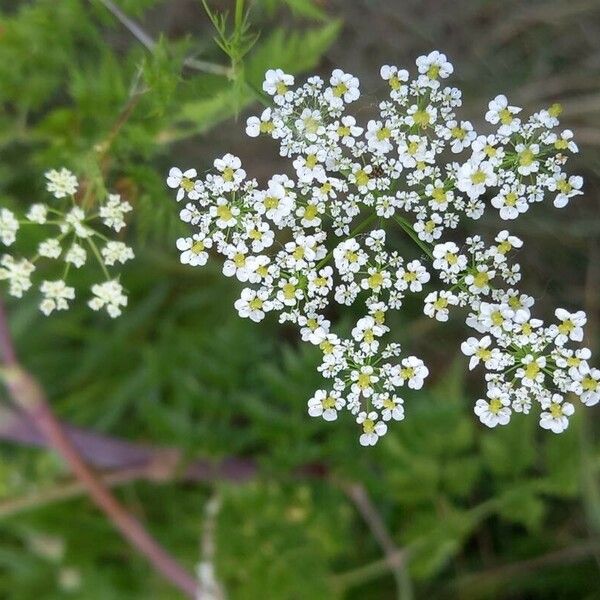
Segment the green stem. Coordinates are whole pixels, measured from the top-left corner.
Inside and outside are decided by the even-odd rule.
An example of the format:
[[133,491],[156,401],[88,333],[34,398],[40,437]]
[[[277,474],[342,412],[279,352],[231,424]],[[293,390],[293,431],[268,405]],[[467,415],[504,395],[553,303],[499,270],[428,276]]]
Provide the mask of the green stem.
[[395,215],[395,219],[401,227],[413,240],[426,255],[431,259],[433,258],[433,253],[430,246],[421,240],[419,238],[413,227],[410,222],[405,219],[401,216]]

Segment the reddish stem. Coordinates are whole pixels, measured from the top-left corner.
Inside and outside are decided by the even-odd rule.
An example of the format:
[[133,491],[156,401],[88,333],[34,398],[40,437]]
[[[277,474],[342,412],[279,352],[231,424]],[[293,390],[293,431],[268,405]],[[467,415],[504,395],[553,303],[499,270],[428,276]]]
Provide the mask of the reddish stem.
[[27,414],[56,450],[69,465],[77,479],[85,486],[91,498],[127,540],[142,554],[146,557],[156,570],[172,583],[189,598],[194,598],[196,594],[196,580],[150,536],[141,523],[126,510],[86,463],[62,428],[60,423],[53,413],[40,386],[31,376],[20,367],[10,333],[3,303],[0,299],[0,355],[4,364],[4,376],[7,387],[15,404]]

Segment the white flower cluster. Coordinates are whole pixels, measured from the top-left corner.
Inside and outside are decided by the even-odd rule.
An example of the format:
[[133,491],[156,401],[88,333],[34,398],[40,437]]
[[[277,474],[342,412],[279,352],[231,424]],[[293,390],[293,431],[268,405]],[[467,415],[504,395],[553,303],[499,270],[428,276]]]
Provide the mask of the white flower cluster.
[[[80,269],[87,263],[90,254],[99,265],[105,278],[104,282],[92,285],[91,290],[93,296],[88,302],[89,307],[95,311],[105,308],[112,318],[120,315],[123,307],[127,305],[127,297],[120,282],[109,274],[108,268],[134,258],[133,250],[123,242],[111,240],[97,228],[100,223],[118,233],[125,225],[124,215],[133,209],[128,202],[121,199],[119,195],[111,194],[95,214],[88,213],[75,201],[78,185],[77,177],[63,167],[60,171],[53,170],[46,173],[47,189],[56,200],[48,204],[38,203],[31,205],[22,220],[17,219],[12,211],[6,208],[0,208],[0,240],[6,247],[15,244],[18,230],[22,227],[34,228],[44,232],[51,230],[53,235],[43,237],[37,246],[37,250],[31,258],[16,259],[12,254],[4,253],[0,259],[0,280],[8,280],[9,294],[19,298],[32,287],[32,277],[41,259],[56,261],[53,266],[59,278],[42,280],[39,286],[42,297],[39,308],[46,315],[69,308],[70,303],[75,297],[75,288],[66,284],[71,269]],[[56,262],[63,263],[57,269]]]
[[[379,103],[379,115],[362,126],[345,109],[360,96],[358,78],[335,69],[328,82],[316,76],[294,90],[294,78],[278,69],[268,71],[262,89],[273,98],[273,105],[248,120],[246,132],[251,137],[265,134],[279,141],[281,155],[290,158],[296,176],[274,175],[264,187],[247,177],[239,158],[228,154],[214,162],[215,171],[200,179],[196,170],[172,168],[166,181],[183,204],[179,217],[194,228],[192,235],[176,240],[183,264],[205,265],[211,249],[224,256],[223,273],[246,284],[235,306],[241,316],[260,322],[268,312],[279,312],[279,321],[296,323],[303,340],[319,346],[324,356],[318,371],[333,382],[329,390],[319,389],[308,402],[309,415],[333,421],[345,407],[361,427],[360,444],[373,445],[387,430],[387,421],[404,419],[401,386],[420,389],[429,370],[418,357],[402,355],[399,344],[381,342],[388,331],[386,311],[400,308],[407,294],[425,294],[425,314],[444,322],[451,306],[471,308],[467,323],[483,335],[482,339],[470,338],[463,347],[474,367],[481,360],[488,370],[489,401],[479,400],[476,411],[487,425],[507,422],[512,410],[526,412],[534,399],[542,403],[542,426],[557,431],[573,407],[557,392],[575,391],[587,405],[598,401],[598,372],[586,366],[589,352],[566,350],[565,341],[579,337],[582,315],[573,315],[546,329],[529,313],[533,300],[512,288],[520,279],[519,265],[509,265],[506,255],[523,242],[503,230],[489,249],[478,236],[467,239],[464,250],[441,236],[456,228],[461,218],[479,219],[491,203],[503,219],[513,219],[550,192],[555,194],[554,205],[563,206],[581,190],[581,177],[568,177],[562,170],[568,152],[577,152],[570,130],[555,134],[559,109],[555,106],[522,121],[519,110],[500,95],[491,102],[486,118],[497,131],[478,136],[470,122],[457,119],[455,109],[461,105],[461,91],[442,83],[454,70],[443,54],[436,51],[417,59],[418,76],[393,66],[383,66],[380,74],[389,86],[389,98]],[[329,319],[332,303],[350,306],[360,302],[364,313],[346,338],[331,331]],[[388,226],[398,226],[418,247],[419,255],[407,259],[389,247]],[[431,278],[428,267],[439,276],[438,291],[423,290]],[[506,292],[493,287],[499,281],[510,287]]]

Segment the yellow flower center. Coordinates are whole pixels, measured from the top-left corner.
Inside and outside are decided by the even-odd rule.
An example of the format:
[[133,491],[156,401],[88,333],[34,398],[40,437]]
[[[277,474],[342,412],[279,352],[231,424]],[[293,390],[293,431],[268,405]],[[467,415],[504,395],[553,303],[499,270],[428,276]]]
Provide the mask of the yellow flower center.
[[394,409],[396,405],[392,398],[386,398],[383,404],[386,409],[392,410]]
[[524,374],[527,379],[529,379],[533,380],[538,374],[540,370],[540,366],[534,361],[532,361],[526,366]]
[[371,289],[375,289],[381,286],[384,280],[384,278],[382,274],[378,272],[377,272],[373,274],[368,278],[368,284]]
[[327,396],[322,402],[322,404],[323,408],[327,409],[331,409],[336,407],[336,402],[335,398],[331,396]]
[[319,347],[324,354],[330,354],[333,350],[334,346],[333,345],[329,340],[324,340],[319,346]]
[[549,410],[552,417],[557,418],[561,416],[562,416],[562,408],[560,404],[556,403],[552,403]]
[[189,193],[190,192],[194,189],[194,182],[188,178],[187,177],[183,177],[181,181],[181,186],[185,191]]
[[296,288],[294,284],[291,283],[287,283],[283,285],[282,289],[284,297],[287,300],[291,300],[291,299],[295,298],[295,294]]
[[362,425],[363,425],[363,431],[368,434],[373,433],[375,428],[375,424],[373,420],[369,419],[365,419],[365,420]]
[[274,124],[271,122],[267,121],[265,122],[261,122],[259,128],[260,132],[262,133],[271,134],[274,129]]
[[487,143],[484,149],[484,153],[489,157],[494,157],[497,153],[497,149],[492,146],[488,144]]
[[476,351],[476,355],[480,360],[487,361],[491,358],[492,354],[490,350],[482,348],[480,348]]
[[499,116],[500,120],[503,125],[509,125],[511,124],[513,120],[513,116],[511,112],[510,112],[508,108],[504,108],[499,112]]
[[483,288],[487,286],[489,282],[489,276],[487,272],[479,272],[475,275],[473,284],[478,288]]
[[559,103],[555,103],[549,107],[548,112],[551,116],[556,118],[557,117],[562,113],[563,109],[562,105]]
[[305,128],[308,133],[316,133],[319,127],[319,123],[314,117],[310,117],[304,120]]
[[428,69],[427,72],[427,76],[431,79],[435,79],[439,78],[440,66],[436,64],[432,64]]
[[466,131],[460,127],[453,127],[451,131],[451,135],[456,139],[461,140],[466,136]]
[[582,381],[582,387],[584,391],[592,391],[592,392],[597,390],[599,385],[598,381],[597,381],[588,375],[588,376],[584,377]]
[[237,252],[234,256],[233,261],[236,266],[236,267],[240,268],[244,266],[246,261],[245,256],[244,254]]
[[573,322],[569,319],[567,319],[561,323],[558,327],[559,332],[564,335],[568,335],[573,330],[575,326]]
[[310,204],[306,206],[304,214],[304,218],[310,221],[314,220],[317,215],[318,215],[318,211],[317,206],[314,205],[314,204]]
[[233,216],[231,209],[226,205],[221,205],[217,207],[217,217],[222,220],[227,222],[231,220]]
[[406,367],[401,369],[401,373],[400,373],[402,378],[407,380],[413,378],[415,374],[414,368],[412,367]]
[[572,190],[572,186],[571,185],[567,180],[561,180],[557,182],[557,187],[561,193],[568,193]]
[[471,180],[473,184],[477,185],[485,183],[486,179],[486,175],[485,172],[480,169],[477,169],[471,176]]
[[191,251],[196,254],[199,254],[205,250],[205,245],[203,241],[195,241],[191,248]]
[[259,298],[258,297],[253,299],[249,302],[249,307],[253,310],[261,310],[263,307],[263,301]]
[[369,175],[368,174],[364,169],[359,169],[356,173],[355,177],[356,181],[356,183],[359,187],[364,186],[365,186],[369,183],[370,179]]
[[305,162],[307,167],[311,169],[315,168],[318,162],[317,159],[316,155],[312,154],[311,154],[306,157],[306,161]]
[[506,240],[504,240],[498,244],[497,249],[500,254],[505,254],[509,252],[512,248],[512,244]]
[[426,128],[430,123],[430,116],[428,112],[424,110],[418,110],[414,113],[413,118],[414,124],[422,128]]
[[524,150],[519,154],[519,164],[524,167],[531,166],[535,159],[535,155],[531,149],[528,148]]
[[435,188],[432,193],[431,195],[434,200],[439,203],[442,203],[446,201],[446,193],[444,189],[445,188]]
[[340,83],[333,87],[333,92],[335,97],[341,97],[347,92],[349,88],[343,83]]
[[435,301],[433,305],[436,310],[443,310],[447,308],[448,304],[448,299],[444,297],[440,297]]
[[358,387],[363,390],[370,387],[371,383],[371,376],[367,373],[360,373],[357,380]]
[[266,209],[269,210],[275,209],[279,206],[280,200],[279,198],[272,196],[266,196],[263,201],[263,203]]
[[407,151],[411,156],[417,153],[419,149],[419,143],[415,141],[411,141],[408,145]]
[[382,141],[387,139],[391,136],[391,132],[389,128],[386,127],[382,127],[382,128],[378,130],[376,136],[379,141]]
[[493,414],[497,414],[503,406],[502,401],[498,398],[491,398],[489,404],[489,409]]
[[562,138],[558,138],[554,144],[555,148],[559,150],[563,150],[568,148],[568,140]]
[[491,315],[491,319],[492,323],[496,326],[501,326],[504,322],[504,318],[501,313],[502,312],[496,311],[494,311]]

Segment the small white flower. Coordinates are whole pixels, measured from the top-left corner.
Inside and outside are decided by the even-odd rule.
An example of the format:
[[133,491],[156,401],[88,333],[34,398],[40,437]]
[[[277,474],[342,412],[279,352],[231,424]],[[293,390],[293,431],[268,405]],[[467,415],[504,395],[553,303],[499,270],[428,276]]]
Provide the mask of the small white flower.
[[548,180],[548,189],[551,191],[559,191],[553,202],[556,208],[564,208],[572,197],[583,194],[581,190],[583,183],[583,178],[580,176],[571,176],[569,177],[565,174],[561,174]]
[[330,80],[330,87],[325,90],[324,97],[334,109],[341,109],[344,103],[350,103],[358,99],[360,95],[359,88],[359,80],[353,75],[345,73],[339,69],[335,69],[332,73]]
[[378,421],[379,415],[374,410],[368,413],[363,411],[359,413],[356,422],[362,426],[363,432],[359,439],[361,446],[373,446],[378,442],[379,438],[386,434],[387,430],[387,425],[382,421]]
[[256,291],[250,288],[243,288],[240,298],[236,301],[234,305],[241,318],[249,318],[255,322],[259,322],[264,319],[265,313],[272,309],[272,303],[268,299],[268,294],[265,289]]
[[492,387],[487,392],[488,400],[480,399],[476,402],[474,410],[475,414],[479,417],[482,423],[491,428],[497,425],[506,425],[510,420],[511,415],[510,402],[506,394],[500,388]]
[[95,297],[88,301],[88,305],[92,310],[97,311],[105,307],[109,315],[113,318],[115,318],[122,314],[121,307],[127,306],[127,298],[123,292],[123,288],[119,282],[115,280],[110,280],[100,284],[94,284],[91,289]]
[[41,242],[38,247],[38,254],[41,256],[54,259],[57,259],[60,255],[62,251],[62,248],[58,239],[51,238]]
[[555,310],[555,315],[561,323],[553,328],[553,333],[556,337],[556,344],[563,345],[568,339],[578,342],[583,341],[583,326],[587,323],[587,318],[584,311],[578,311],[575,313],[570,313],[564,309],[560,308]]
[[263,90],[268,94],[274,97],[275,103],[282,104],[289,95],[289,87],[294,85],[294,76],[285,73],[280,69],[270,69],[265,74],[265,79],[262,86]]
[[429,370],[424,364],[422,360],[414,356],[409,356],[401,361],[401,366],[397,375],[398,385],[404,385],[405,381],[409,388],[417,390],[422,388],[425,378],[429,375]]
[[12,212],[5,208],[0,209],[0,239],[4,245],[9,246],[15,242],[16,238],[16,233],[19,228],[19,223]]
[[447,321],[449,316],[449,306],[456,305],[458,304],[458,299],[452,292],[444,290],[438,293],[436,291],[429,293],[425,299],[424,313],[428,316],[442,322]]
[[488,103],[489,109],[485,116],[486,121],[494,125],[500,123],[498,134],[501,136],[508,136],[517,131],[520,127],[520,120],[514,116],[521,112],[521,108],[509,105],[506,96],[499,95]]
[[246,132],[249,137],[258,137],[261,133],[266,134],[272,134],[275,128],[275,126],[272,120],[272,110],[268,106],[262,113],[260,117],[252,116],[247,119]]
[[38,224],[42,224],[46,223],[48,210],[48,206],[44,204],[39,203],[31,205],[27,213],[26,212],[26,217],[28,220]]
[[58,280],[54,281],[44,281],[41,286],[40,289],[44,297],[40,304],[40,310],[47,316],[51,314],[54,310],[66,310],[69,308],[68,301],[75,298],[75,291],[73,287],[67,286],[63,280]]
[[64,258],[65,262],[72,264],[77,268],[82,267],[85,263],[87,258],[87,254],[85,249],[80,245],[76,243],[73,243],[70,248],[67,252]]
[[594,368],[589,368],[584,370],[584,373],[579,374],[573,390],[580,396],[582,403],[588,406],[595,406],[600,400],[600,369]]
[[574,413],[574,406],[569,402],[564,402],[564,398],[559,394],[553,394],[551,398],[546,397],[541,400],[541,405],[544,410],[540,415],[540,421],[539,423],[542,428],[550,430],[555,433],[560,433],[567,429],[569,424],[568,417]]
[[492,341],[490,336],[485,336],[480,339],[473,337],[469,337],[466,341],[461,344],[461,350],[466,356],[470,356],[469,370],[473,370],[478,365],[480,361],[483,361],[488,369],[494,368],[493,359],[494,356],[492,350],[489,349]]
[[391,420],[400,421],[404,419],[404,407],[402,398],[386,392],[374,395],[373,404],[378,410],[381,410],[381,416],[384,421],[389,421]]
[[222,192],[229,192],[238,188],[246,176],[246,172],[241,167],[241,161],[238,157],[228,153],[221,158],[214,161],[214,165],[220,173],[215,179],[217,184]]
[[199,194],[194,179],[197,175],[197,170],[193,168],[183,171],[177,167],[172,167],[169,171],[167,179],[167,184],[171,189],[178,189],[176,199],[179,202],[187,195],[190,199],[195,200],[199,198]]
[[134,254],[132,249],[124,243],[119,241],[107,241],[106,246],[101,249],[101,253],[107,266],[112,266],[117,262],[124,264],[125,262],[134,258]]
[[430,81],[435,82],[436,86],[439,85],[438,78],[446,78],[453,73],[453,65],[447,60],[446,55],[436,50],[427,55],[419,56],[416,61],[419,73],[425,75]]
[[334,390],[329,392],[321,389],[316,391],[313,397],[308,402],[308,412],[311,417],[321,417],[326,421],[332,421],[337,420],[338,412],[345,404],[345,400],[341,398],[340,393]]
[[47,180],[47,189],[55,198],[59,199],[69,195],[73,195],[77,192],[78,186],[77,178],[67,168],[63,168],[59,171],[53,170],[44,173]]
[[182,264],[188,264],[192,266],[202,266],[206,264],[209,255],[206,250],[211,248],[212,244],[212,239],[206,237],[202,234],[194,234],[190,237],[186,237],[178,238],[176,242],[177,249],[181,252],[180,260]]
[[413,260],[407,264],[405,268],[400,268],[396,274],[397,279],[396,284],[397,289],[401,290],[410,289],[411,292],[417,293],[422,291],[423,284],[428,282],[430,279],[430,275],[422,264],[417,260]]
[[132,207],[130,203],[121,199],[120,194],[110,194],[107,201],[102,205],[100,207],[99,214],[104,224],[108,227],[113,229],[118,232],[125,226],[124,214],[131,211]]
[[13,256],[4,254],[0,260],[0,280],[8,280],[9,284],[9,294],[16,297],[21,298],[26,291],[31,287],[31,276],[35,269],[35,267],[32,263],[25,259],[19,261],[15,261]]
[[473,199],[477,198],[483,194],[487,188],[496,184],[497,178],[492,163],[486,160],[479,162],[469,161],[460,167],[457,174],[457,185],[458,189],[466,193],[469,197]]

